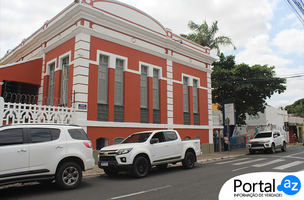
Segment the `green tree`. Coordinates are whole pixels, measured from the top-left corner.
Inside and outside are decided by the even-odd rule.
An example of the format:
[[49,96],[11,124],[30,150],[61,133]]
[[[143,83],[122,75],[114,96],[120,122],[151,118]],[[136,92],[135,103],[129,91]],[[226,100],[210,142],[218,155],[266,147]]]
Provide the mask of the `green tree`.
[[297,117],[304,117],[304,98],[302,99],[301,99],[295,102],[291,105],[286,106],[285,109],[286,110],[288,111],[288,114],[292,114]]
[[[231,55],[226,57],[222,54],[219,56],[220,60],[213,63],[212,84],[213,91],[212,92],[212,97],[213,103],[218,103],[220,106],[223,98],[230,103],[235,103],[236,117],[236,123],[239,125],[245,125],[246,116],[245,113],[254,115],[258,112],[264,112],[265,108],[266,98],[270,98],[275,93],[283,93],[286,89],[286,79],[275,77],[275,66],[269,67],[266,65],[256,65],[250,66],[244,63],[236,65],[234,59],[236,57]],[[222,110],[221,105],[219,110]]]
[[213,22],[212,26],[210,28],[205,20],[204,23],[200,24],[196,24],[192,21],[189,21],[188,26],[188,27],[194,32],[187,35],[185,34],[181,34],[181,36],[203,46],[207,46],[211,49],[217,49],[218,56],[220,54],[220,50],[219,46],[222,45],[224,46],[231,45],[236,49],[236,48],[229,37],[225,36],[221,36],[215,37],[215,36],[219,29],[217,23],[218,25],[218,21]]

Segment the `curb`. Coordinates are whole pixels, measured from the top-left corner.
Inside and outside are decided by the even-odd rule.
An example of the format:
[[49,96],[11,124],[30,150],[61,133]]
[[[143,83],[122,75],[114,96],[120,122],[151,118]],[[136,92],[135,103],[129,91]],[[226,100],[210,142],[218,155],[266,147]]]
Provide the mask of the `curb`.
[[226,159],[231,158],[239,157],[247,155],[248,154],[241,154],[239,155],[234,155],[219,157],[206,159],[198,160],[197,163],[209,162],[214,161]]

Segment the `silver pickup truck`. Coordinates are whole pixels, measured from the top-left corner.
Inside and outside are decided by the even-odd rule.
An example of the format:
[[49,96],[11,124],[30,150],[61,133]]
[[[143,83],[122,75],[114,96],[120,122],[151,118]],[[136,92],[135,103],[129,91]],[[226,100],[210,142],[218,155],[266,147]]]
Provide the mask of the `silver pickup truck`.
[[145,177],[147,174],[153,165],[160,169],[163,169],[167,167],[168,163],[176,164],[178,162],[182,162],[184,168],[190,169],[194,167],[198,155],[201,155],[200,141],[199,139],[182,141],[177,131],[171,130],[156,130],[152,131],[140,132],[132,134],[124,140],[121,144],[108,146],[101,149],[99,153],[99,160],[98,164],[100,168],[102,168],[107,175],[114,175],[121,171],[126,171],[131,172],[132,175],[136,177]]

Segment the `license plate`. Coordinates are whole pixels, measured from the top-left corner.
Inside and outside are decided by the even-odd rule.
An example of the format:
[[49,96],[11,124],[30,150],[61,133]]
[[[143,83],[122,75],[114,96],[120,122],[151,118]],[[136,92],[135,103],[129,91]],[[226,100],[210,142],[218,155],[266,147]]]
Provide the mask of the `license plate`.
[[101,166],[108,166],[108,162],[101,162]]

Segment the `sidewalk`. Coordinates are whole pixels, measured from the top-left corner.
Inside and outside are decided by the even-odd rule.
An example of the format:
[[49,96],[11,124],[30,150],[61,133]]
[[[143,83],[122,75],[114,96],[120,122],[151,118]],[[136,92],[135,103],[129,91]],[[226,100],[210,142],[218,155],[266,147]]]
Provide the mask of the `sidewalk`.
[[[243,156],[249,154],[249,152],[247,148],[243,148],[245,149],[232,150],[234,151],[226,152],[218,152],[207,154],[203,154],[197,157],[197,163],[201,163],[213,161],[218,160],[231,158]],[[96,166],[91,170],[90,170],[83,172],[83,176],[85,177],[92,176],[96,176],[104,174],[103,170],[98,167],[98,165],[94,165]],[[299,143],[295,144],[297,145],[289,144],[288,143],[287,148],[297,147],[299,146],[303,146],[303,144]]]

